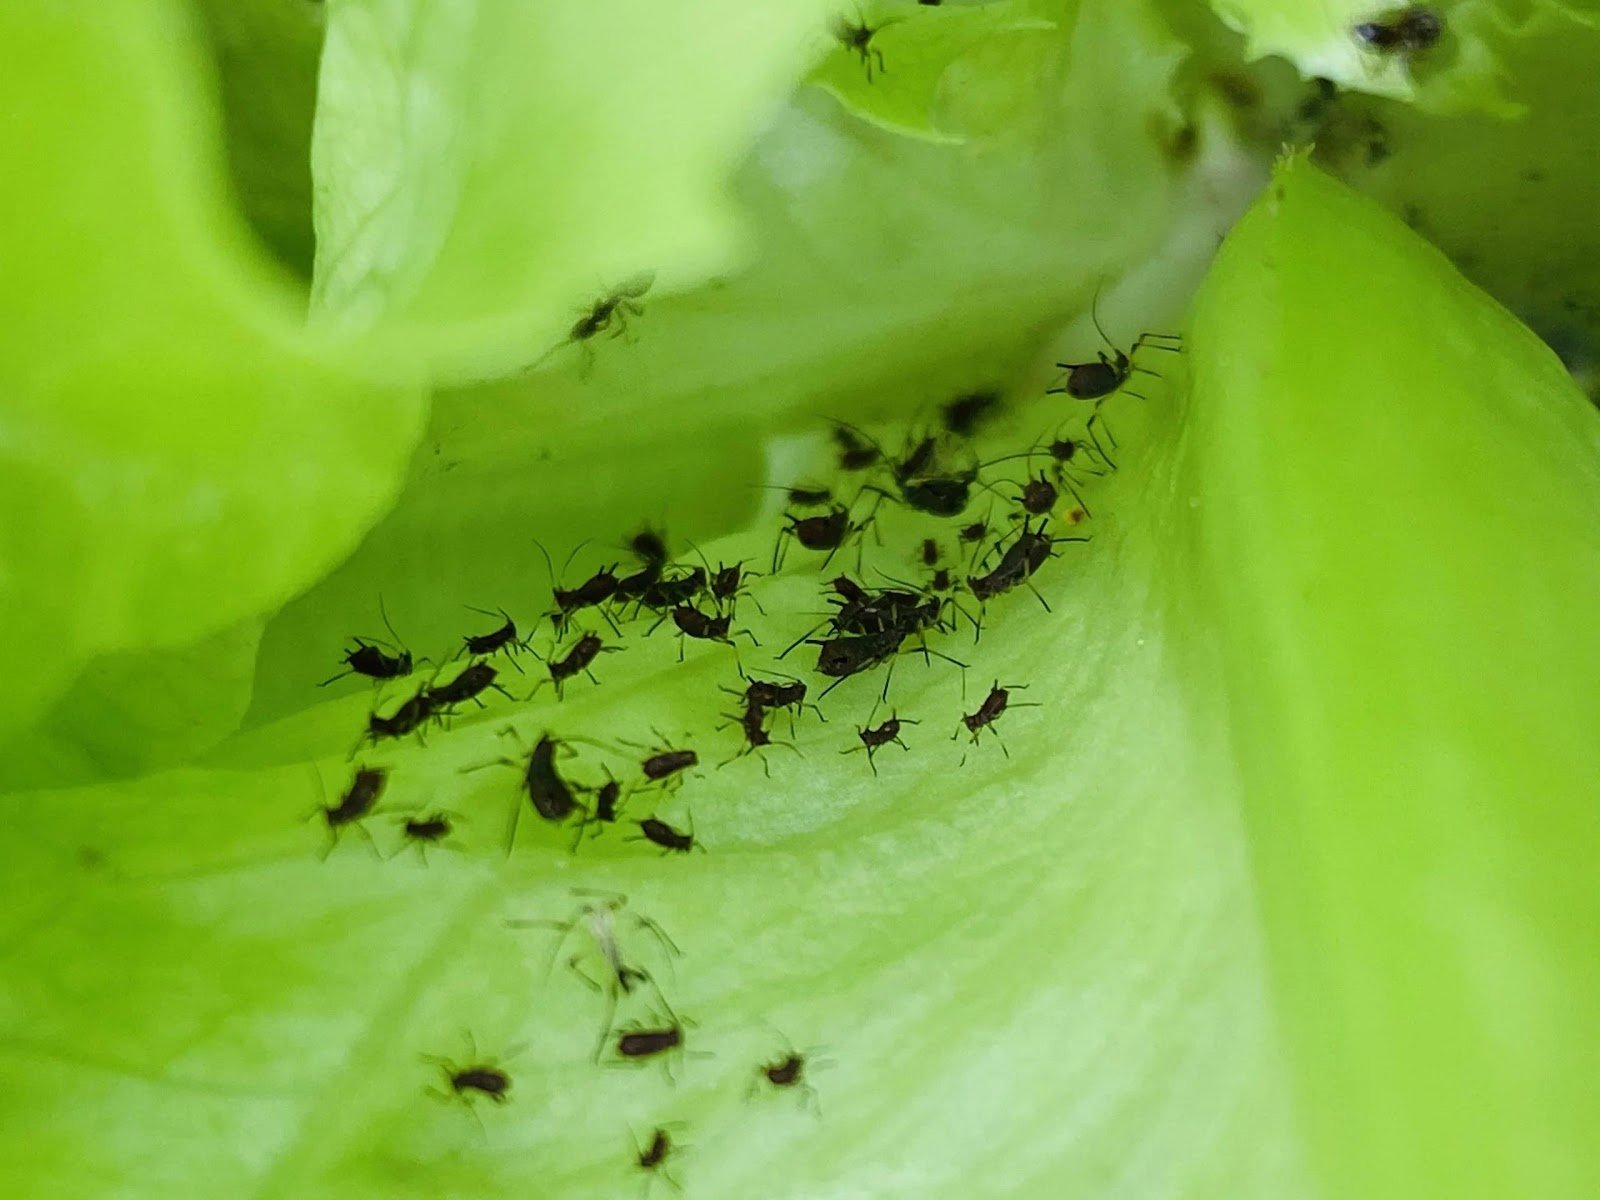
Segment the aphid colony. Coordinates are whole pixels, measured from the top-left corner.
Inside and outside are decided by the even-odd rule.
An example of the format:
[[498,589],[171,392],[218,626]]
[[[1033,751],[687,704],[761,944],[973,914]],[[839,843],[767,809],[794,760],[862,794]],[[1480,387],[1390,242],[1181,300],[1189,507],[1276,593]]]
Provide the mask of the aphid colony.
[[[333,681],[356,675],[370,680],[377,699],[351,757],[402,738],[423,739],[497,696],[525,705],[548,688],[547,711],[559,714],[571,689],[604,686],[604,660],[664,630],[678,641],[677,659],[718,655],[729,671],[716,700],[722,715],[717,729],[634,742],[607,730],[523,733],[509,724],[497,731],[504,751],[461,771],[505,768],[516,774],[503,843],[511,854],[525,810],[573,851],[606,832],[663,856],[686,860],[704,851],[689,813],[666,815],[662,806],[706,769],[758,756],[765,773],[773,746],[798,754],[797,722],[813,719],[876,776],[884,749],[911,750],[907,735],[934,722],[933,713],[904,714],[890,702],[895,666],[908,655],[935,669],[968,669],[949,642],[966,628],[977,650],[987,621],[1026,590],[1048,612],[1040,582],[1047,565],[1069,546],[1088,542],[1086,488],[1115,470],[1115,443],[1100,417],[1101,402],[1150,369],[1135,361],[1142,349],[1178,351],[1176,335],[1147,334],[1090,362],[1058,363],[1065,376],[1049,392],[1092,403],[1077,435],[1059,430],[1026,448],[981,460],[975,438],[1005,415],[1000,393],[976,390],[942,404],[937,425],[912,430],[896,445],[843,421],[830,428],[831,479],[784,484],[768,557],[713,565],[699,550],[675,557],[665,532],[648,526],[618,542],[615,559],[576,579],[539,547],[550,581],[549,604],[535,621],[521,624],[506,609],[474,609],[486,621],[461,631],[452,654],[437,664],[406,649],[380,600],[378,608],[390,638],[353,637]],[[660,1063],[669,1076],[694,1039],[694,1021],[677,1013],[660,984],[658,969],[682,953],[663,928],[617,894],[578,890],[578,910],[563,920],[515,917],[508,927],[552,931],[551,955],[601,997],[603,1009],[593,1059],[614,1066]],[[385,814],[379,804],[391,790],[390,769],[361,761],[338,799],[318,807],[327,855],[341,835],[380,815],[394,819],[400,852],[455,849],[459,815],[434,804]],[[464,1061],[431,1056],[433,1096],[470,1107],[507,1105],[514,1094],[514,1074],[473,1047]],[[950,739],[967,739],[967,754],[1000,735],[1026,684],[996,681],[949,719]],[[750,1091],[791,1092],[815,1112],[808,1072],[815,1058],[789,1048],[745,1067]],[[657,1125],[626,1154],[633,1170],[677,1184],[668,1167],[683,1149],[670,1123]],[[571,333],[579,342],[640,313],[640,287],[604,297]],[[758,597],[776,595],[762,579],[811,580],[816,612],[769,612]],[[853,719],[834,726],[823,710],[835,688],[870,675]],[[772,636],[784,617],[814,622],[795,635]],[[748,646],[772,654],[765,669],[748,667]]]

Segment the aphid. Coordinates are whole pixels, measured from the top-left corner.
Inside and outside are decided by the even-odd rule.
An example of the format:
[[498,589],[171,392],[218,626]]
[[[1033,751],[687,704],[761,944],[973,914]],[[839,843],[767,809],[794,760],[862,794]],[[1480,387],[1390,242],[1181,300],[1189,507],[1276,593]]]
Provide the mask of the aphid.
[[[551,618],[558,632],[564,629],[573,614],[582,609],[602,606],[617,593],[620,582],[615,565],[599,570],[575,588],[565,590],[556,583],[558,577],[548,552],[541,543],[536,543],[545,560],[551,581],[552,594],[557,610]],[[570,553],[562,571],[563,575],[572,558],[583,547],[581,543]]]
[[[596,1061],[601,1058],[620,997],[632,995],[641,984],[650,984],[663,1008],[672,1012],[652,975],[642,967],[625,959],[618,931],[618,921],[629,900],[621,893],[574,887],[573,895],[585,898],[574,915],[564,921],[508,918],[505,925],[512,928],[552,928],[561,932],[551,949],[549,962],[551,966],[570,936],[581,929],[587,936],[593,953],[578,952],[566,959],[566,967],[581,981],[607,998],[607,1008],[594,1054]],[[636,912],[630,912],[631,922],[635,928],[651,933],[669,962],[683,953],[657,922]],[[595,956],[604,968],[604,979],[598,982],[581,968],[584,961]]]
[[1025,483],[1020,498],[1020,503],[1025,512],[1031,515],[1042,516],[1052,511],[1059,498],[1058,489],[1041,474]]
[[403,835],[412,842],[423,844],[439,844],[453,833],[453,823],[448,815],[435,812],[405,819],[402,828]]
[[736,563],[731,565],[719,564],[718,569],[710,577],[709,590],[714,600],[720,603],[733,601],[739,594],[747,592],[752,574],[744,569],[742,563]]
[[1157,373],[1136,365],[1134,359],[1140,349],[1147,345],[1151,348],[1177,353],[1181,347],[1172,343],[1181,342],[1181,335],[1145,332],[1140,334],[1126,353],[1113,344],[1099,323],[1096,308],[1098,295],[1091,307],[1091,318],[1097,331],[1115,356],[1107,356],[1104,350],[1097,352],[1097,361],[1082,363],[1057,362],[1056,366],[1068,373],[1063,386],[1046,389],[1046,394],[1068,394],[1077,399],[1098,400],[1119,390],[1134,371],[1153,375]]
[[951,590],[953,586],[951,571],[947,568],[941,567],[934,571],[929,581],[928,588],[934,592],[946,592]]
[[[1009,758],[1009,753],[994,726],[1001,716],[1011,707],[1023,707],[1021,703],[1013,705],[1010,698],[1011,691],[1023,689],[1026,685],[1010,685],[1002,688],[997,679],[990,691],[974,712],[961,716],[961,722],[975,744],[985,729],[992,730],[1000,742],[1002,751]],[[961,736],[959,728],[953,736],[952,740]]]
[[932,567],[939,563],[940,553],[940,548],[936,539],[932,538],[925,538],[919,549],[921,560],[925,566]]
[[[1031,577],[1053,553],[1056,545],[1072,542],[1088,542],[1088,537],[1070,537],[1052,538],[1045,531],[1044,521],[1036,531],[1025,522],[1022,528],[1004,552],[998,565],[987,574],[969,577],[968,586],[978,601],[986,601],[1029,581]],[[1037,596],[1048,612],[1049,606],[1042,596]]]
[[958,537],[960,541],[966,544],[973,544],[983,541],[988,535],[990,531],[988,521],[978,521],[959,528]]
[[493,1062],[479,1059],[474,1046],[472,1060],[464,1067],[446,1058],[423,1054],[422,1060],[438,1067],[449,1089],[445,1092],[433,1087],[428,1088],[428,1093],[446,1101],[459,1101],[470,1109],[475,1099],[482,1097],[497,1105],[508,1102],[512,1080],[505,1070]]
[[794,486],[786,489],[787,502],[791,505],[802,507],[815,507],[830,504],[833,498],[833,492],[826,487],[816,488]]
[[656,611],[665,611],[686,605],[707,586],[707,574],[703,568],[696,567],[689,570],[687,574],[672,578],[661,578],[648,585],[639,595],[639,601],[643,606]]
[[[502,610],[497,614],[480,609],[472,609],[485,615],[498,615],[504,618],[504,625],[486,634],[478,635],[466,635],[463,639],[466,654],[472,656],[489,656],[503,651],[507,652],[527,648],[525,641],[519,638],[517,628],[512,618]],[[513,664],[521,672],[521,666],[516,664],[514,655],[507,653]]]
[[569,342],[585,342],[609,328],[615,327],[612,337],[618,336],[626,332],[628,318],[641,316],[644,308],[636,302],[648,292],[654,281],[654,273],[646,272],[631,278],[606,295],[599,297],[575,323],[569,333]]
[[338,831],[359,821],[372,813],[386,786],[388,774],[386,770],[379,768],[357,768],[351,783],[336,805],[321,808],[320,811],[331,834],[337,836]]
[[653,752],[641,762],[641,770],[646,779],[652,782],[672,781],[681,783],[682,773],[699,764],[698,753],[692,749],[663,748]]
[[688,832],[679,831],[672,826],[656,817],[649,817],[635,823],[640,829],[640,838],[632,840],[645,840],[662,848],[665,853],[676,853],[685,854],[696,848],[705,853],[705,848],[696,841],[692,829]]
[[1352,31],[1355,37],[1373,49],[1384,53],[1419,54],[1433,47],[1441,38],[1444,30],[1443,21],[1431,8],[1423,5],[1410,5],[1355,25]]
[[658,1126],[653,1130],[649,1144],[642,1148],[635,1143],[635,1161],[639,1169],[650,1172],[663,1178],[675,1188],[679,1188],[678,1182],[666,1169],[664,1164],[679,1148],[673,1142],[666,1128]]
[[[561,776],[556,766],[556,754],[564,744],[547,734],[542,734],[523,762],[506,757],[462,769],[464,773],[499,765],[509,766],[522,772],[521,791],[526,793],[530,805],[541,819],[554,824],[560,824],[582,809],[575,797],[572,786]],[[521,812],[520,800],[513,808],[508,828],[507,847],[508,855],[513,845]],[[515,729],[509,726],[500,732],[516,734]]]
[[647,569],[652,567],[659,573],[669,559],[669,550],[661,533],[647,526],[630,538],[628,547],[645,565]]
[[946,430],[959,437],[972,437],[981,425],[991,419],[1001,402],[1000,394],[990,391],[978,391],[961,396],[945,404],[942,410],[943,423]]
[[484,662],[473,662],[446,684],[425,689],[424,694],[429,705],[437,711],[470,700],[483,707],[480,693],[492,689],[509,699],[513,698],[496,682],[497,674],[495,668]]
[[[689,638],[731,644],[730,632],[732,619],[730,614],[708,614],[688,605],[682,605],[670,611],[671,619],[681,634]],[[745,634],[755,641],[754,635],[747,630],[740,630]],[[680,646],[680,661],[682,657],[682,650]]]
[[[380,768],[357,768],[349,786],[336,804],[331,806],[325,803],[314,810],[314,815],[322,817],[330,837],[320,857],[325,859],[337,843],[340,835],[346,828],[357,827],[371,841],[371,837],[359,822],[372,813],[387,784],[387,771]],[[319,790],[322,786],[320,773],[317,777]]]
[[851,533],[858,532],[863,526],[851,523],[849,509],[835,503],[826,514],[802,518],[797,518],[789,514],[784,515],[787,525],[780,533],[774,555],[773,572],[781,569],[788,538],[792,538],[806,549],[819,552],[826,551],[828,556],[824,561],[824,568]]
[[760,1087],[782,1092],[792,1092],[799,1095],[805,1105],[818,1115],[817,1093],[807,1080],[808,1069],[821,1068],[832,1064],[812,1060],[806,1055],[791,1048],[781,1056],[759,1065],[752,1080],[750,1094]]
[[623,1032],[617,1037],[616,1048],[617,1053],[621,1058],[637,1060],[654,1057],[682,1047],[685,1040],[682,1027],[675,1023],[664,1028],[648,1029],[634,1029]]
[[550,682],[554,683],[559,699],[563,696],[565,682],[581,672],[587,675],[592,682],[598,683],[589,668],[600,654],[619,651],[621,647],[605,646],[598,636],[591,632],[583,635],[564,656],[550,659],[546,665]]
[[884,746],[893,743],[905,750],[910,749],[900,736],[902,725],[915,725],[918,721],[907,719],[902,720],[896,713],[878,726],[861,727],[857,730],[857,735],[861,745],[841,753],[852,753],[858,749],[865,749],[870,768],[877,775],[874,759],[876,752]]
[[861,17],[854,21],[837,16],[832,21],[831,31],[836,40],[849,51],[855,54],[864,67],[868,83],[872,82],[875,62],[878,73],[886,73],[882,52],[872,44],[875,35],[890,22],[875,27],[867,25]]
[[400,827],[407,846],[414,846],[425,863],[427,849],[431,847],[444,846],[454,831],[454,814],[439,810],[405,816]]
[[809,643],[819,647],[817,671],[839,681],[868,670],[890,660],[899,650],[907,635],[899,630],[893,629],[878,633],[836,636],[828,639],[804,639]]
[[390,716],[384,717],[375,712],[369,715],[366,734],[357,747],[369,741],[375,743],[384,739],[397,739],[418,731],[438,710],[423,689],[402,703]]
[[595,799],[593,819],[596,823],[613,824],[618,818],[618,803],[621,797],[621,784],[616,779],[610,779],[595,791]]
[[838,464],[841,470],[852,472],[863,470],[877,464],[882,456],[881,449],[873,442],[848,425],[836,422],[830,434],[839,451]]
[[[407,676],[413,671],[413,655],[399,644],[399,638],[390,621],[380,597],[379,605],[381,617],[387,630],[395,640],[393,644],[359,637],[352,637],[356,648],[344,652],[342,659],[347,668],[317,685],[323,687],[352,674],[359,674],[374,680],[387,680]],[[390,654],[380,648],[388,644],[398,653]]]

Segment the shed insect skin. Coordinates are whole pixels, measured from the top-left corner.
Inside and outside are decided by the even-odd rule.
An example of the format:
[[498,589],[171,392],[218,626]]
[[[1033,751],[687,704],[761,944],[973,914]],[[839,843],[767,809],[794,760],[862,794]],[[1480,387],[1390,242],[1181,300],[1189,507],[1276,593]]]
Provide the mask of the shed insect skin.
[[1353,26],[1352,33],[1357,39],[1378,52],[1414,55],[1427,51],[1437,44],[1444,32],[1444,24],[1439,15],[1426,5],[1415,4],[1407,6]]
[[613,337],[626,333],[628,318],[642,316],[643,308],[638,302],[650,289],[654,281],[654,273],[643,273],[626,281],[610,292],[594,301],[590,308],[575,322],[570,331],[568,340],[574,343],[585,342],[615,325]]

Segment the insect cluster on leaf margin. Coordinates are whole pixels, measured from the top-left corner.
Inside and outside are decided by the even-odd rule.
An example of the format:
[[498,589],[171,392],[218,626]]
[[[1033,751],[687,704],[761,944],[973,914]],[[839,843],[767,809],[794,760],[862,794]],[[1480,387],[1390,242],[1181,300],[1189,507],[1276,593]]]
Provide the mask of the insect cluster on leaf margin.
[[[915,736],[929,725],[964,743],[962,765],[990,740],[1009,758],[1003,734],[1028,684],[995,680],[974,708],[966,696],[967,663],[992,620],[1041,619],[1016,605],[1026,589],[1048,613],[1049,564],[1094,536],[1090,493],[1116,471],[1115,440],[1102,418],[1102,404],[1139,374],[1158,374],[1137,360],[1145,349],[1181,352],[1178,336],[1144,332],[1124,350],[1109,341],[1093,361],[1063,362],[1064,382],[1043,390],[1054,428],[1018,439],[1015,406],[1003,390],[981,384],[937,403],[938,422],[891,429],[832,420],[805,477],[759,485],[777,493],[764,546],[745,544],[743,557],[717,562],[650,524],[624,532],[583,571],[572,571],[581,544],[558,566],[543,544],[529,542],[530,578],[543,571],[548,590],[515,616],[528,597],[502,596],[472,612],[435,664],[404,646],[381,598],[376,607],[389,638],[353,637],[335,677],[364,676],[374,696],[342,791],[313,810],[326,836],[314,852],[326,860],[352,829],[374,843],[368,822],[388,818],[395,851],[426,865],[429,852],[516,854],[519,834],[576,853],[653,854],[691,873],[696,856],[716,852],[697,833],[691,804],[708,775],[755,757],[767,775],[773,747],[802,758],[828,738],[877,778],[885,748],[899,748],[893,771],[938,747]],[[518,914],[504,920],[510,930],[544,931],[547,975],[555,966],[598,999],[590,1060],[601,1067],[659,1066],[669,1082],[690,1057],[716,1057],[676,1000],[683,949],[660,922],[617,892],[577,889],[567,914]],[[565,717],[573,691],[608,687],[608,657],[649,654],[652,634],[669,624],[716,724],[673,731],[589,727]],[[480,791],[495,801],[497,818],[445,809],[422,786],[409,793],[403,768],[376,759],[410,738],[428,755],[427,737],[462,723],[481,726],[487,752],[459,773],[504,772]],[[482,1115],[515,1106],[517,1067],[480,1053],[469,1037],[469,1055],[457,1061],[428,1048],[429,1094]],[[787,1046],[758,1058],[744,1057],[729,1078],[744,1081],[748,1099],[790,1096],[818,1116],[812,1073],[822,1061]],[[657,1118],[644,1138],[619,1139],[618,1168],[677,1183],[678,1123]],[[959,670],[963,705],[945,717],[892,702],[897,670]],[[603,301],[572,332],[581,342],[638,314],[637,296],[621,290]],[[710,686],[702,679],[708,663],[726,675]]]

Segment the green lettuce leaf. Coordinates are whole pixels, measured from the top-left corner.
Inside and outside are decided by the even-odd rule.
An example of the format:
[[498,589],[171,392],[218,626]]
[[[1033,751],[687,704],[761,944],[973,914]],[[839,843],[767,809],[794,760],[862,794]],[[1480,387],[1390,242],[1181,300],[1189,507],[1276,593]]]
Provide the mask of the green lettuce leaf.
[[1194,507],[1191,538],[1202,599],[1195,607],[1197,663],[1222,680],[1243,782],[1243,811],[1270,944],[1274,985],[1318,1166],[1332,1196],[1581,1196],[1600,1190],[1600,1166],[1588,1137],[1600,1117],[1592,1082],[1600,1061],[1593,1029],[1600,930],[1594,916],[1600,751],[1587,726],[1600,701],[1600,639],[1589,616],[1600,591],[1600,421],[1550,351],[1400,224],[1295,158],[1231,235],[1195,303],[1186,457],[1173,492]]
[[0,15],[0,96],[10,116],[0,131],[0,150],[13,180],[0,199],[0,252],[7,274],[0,300],[0,392],[4,392],[6,436],[0,494],[10,519],[0,539],[0,654],[21,668],[0,697],[0,730],[22,729],[98,654],[189,644],[280,604],[332,567],[391,500],[423,412],[405,376],[301,331],[294,291],[264,259],[226,196],[213,104],[200,81],[197,31],[177,5],[146,0],[110,8],[91,21],[66,8],[10,8]]
[[695,282],[733,262],[739,232],[722,187],[743,149],[815,54],[828,5],[821,0],[772,6],[717,0],[685,8],[638,0],[552,0],[532,6],[474,1],[440,7],[411,0],[335,0],[330,4],[313,149],[318,247],[313,301],[319,321],[339,329],[370,330],[401,352],[424,354],[447,380],[491,378],[525,367],[566,334],[584,301],[647,271],[665,288]]

